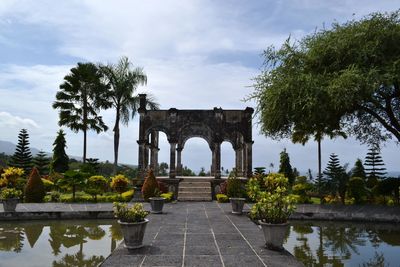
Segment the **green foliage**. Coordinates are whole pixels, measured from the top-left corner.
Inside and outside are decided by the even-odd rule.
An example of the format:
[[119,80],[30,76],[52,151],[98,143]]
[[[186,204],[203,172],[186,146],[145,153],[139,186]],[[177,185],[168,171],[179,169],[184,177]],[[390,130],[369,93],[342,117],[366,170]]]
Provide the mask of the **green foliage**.
[[[256,202],[251,208],[250,215],[252,219],[260,220],[267,223],[271,223],[276,224],[285,223],[290,215],[295,209],[294,202],[295,204],[295,198],[288,194],[287,186],[289,186],[288,179],[283,174],[277,173],[272,173],[267,176],[263,178],[263,180],[266,190],[264,191],[255,192],[251,195],[255,195],[257,197]],[[254,189],[259,190],[260,186]]]
[[[393,136],[400,142],[399,115],[400,111],[399,100],[399,66],[400,48],[396,45],[400,42],[399,11],[391,13],[374,13],[358,21],[352,20],[344,24],[334,23],[331,29],[324,27],[319,31],[304,37],[301,41],[293,43],[289,40],[278,50],[271,48],[265,52],[266,68],[256,80],[256,96],[261,113],[262,131],[274,134],[278,132],[282,135],[289,134],[298,129],[306,133],[340,131],[341,125],[345,125],[346,132],[353,134],[361,141],[373,142],[386,139]],[[319,108],[323,107],[324,112]]]
[[[109,89],[107,93],[107,98],[109,106],[114,108],[116,112],[115,124],[113,129],[114,133],[114,171],[117,172],[118,160],[118,154],[120,130],[119,126],[121,121],[124,125],[128,125],[130,119],[136,115],[139,104],[139,98],[136,92],[138,86],[147,84],[147,77],[142,68],[138,67],[131,69],[132,64],[127,57],[121,57],[117,65],[110,64],[106,66],[100,66],[101,71],[105,77]],[[147,97],[146,102],[148,108],[153,109],[158,109],[158,105],[151,97]]]
[[149,213],[149,212],[144,210],[143,205],[140,203],[135,203],[132,208],[131,206],[130,209],[127,204],[123,204],[121,203],[115,202],[113,208],[115,217],[119,219],[122,222],[127,222],[131,223],[136,222],[142,222]]
[[254,170],[254,174],[259,175],[264,175],[265,173],[266,168],[264,167],[255,167]]
[[61,194],[60,197],[59,202],[67,203],[71,203],[73,202],[78,203],[93,202],[126,202],[130,201],[129,196],[129,193],[127,193],[128,196],[124,197],[122,197],[122,195],[118,193],[110,193],[110,192],[102,194],[97,196],[97,200],[95,201],[93,197],[93,196],[90,195],[80,191],[77,191],[76,194],[75,199],[74,199],[72,194]]
[[112,178],[110,185],[111,188],[116,191],[120,193],[122,193],[127,190],[129,182],[128,178],[121,174],[117,175],[116,175],[113,177]]
[[229,197],[236,198],[240,198],[245,196],[245,189],[240,179],[236,177],[232,176],[234,177],[229,177],[227,180],[227,196]]
[[5,199],[17,198],[21,198],[22,194],[22,191],[14,188],[2,188],[0,192],[0,199],[4,200]]
[[351,177],[359,177],[365,180],[366,179],[366,175],[364,167],[362,162],[361,159],[357,159],[353,168],[351,171]]
[[31,152],[29,146],[29,136],[26,129],[22,129],[19,134],[18,137],[18,144],[17,144],[15,152],[11,158],[10,166],[20,168],[22,168],[26,174],[30,173],[32,166],[33,165]]
[[77,66],[71,69],[69,74],[64,77],[64,81],[60,86],[59,90],[56,95],[56,100],[53,104],[53,109],[59,109],[59,126],[66,126],[75,132],[82,131],[84,136],[83,153],[83,161],[86,162],[86,136],[88,130],[93,130],[99,133],[108,129],[99,113],[100,109],[103,108],[109,107],[109,103],[104,100],[107,98],[107,87],[102,81],[103,76],[98,67],[92,63],[78,63]]
[[196,175],[191,169],[186,166],[184,166],[182,170],[182,176],[196,176]]
[[375,145],[370,147],[365,159],[365,164],[364,162],[367,178],[367,186],[370,188],[375,187],[378,181],[383,179],[386,173],[386,168],[384,167],[384,163],[381,156],[380,155],[380,150],[378,146]]
[[223,194],[216,194],[217,202],[220,203],[228,203],[229,201],[229,197],[227,195]]
[[124,192],[121,194],[121,198],[125,201],[127,202],[131,200],[132,199],[134,194],[134,190],[131,190]]
[[312,189],[312,185],[311,183],[307,181],[307,177],[303,176],[299,176],[295,178],[295,183],[292,187],[292,193],[298,196],[297,199],[297,203],[311,203],[311,199],[309,195],[308,194]]
[[254,202],[257,201],[261,192],[261,184],[262,182],[263,184],[264,176],[259,177],[261,178],[255,177],[253,177],[249,179],[246,185],[246,189],[248,197]]
[[1,175],[2,180],[0,183],[0,187],[5,186],[12,187],[16,187],[17,184],[19,179],[21,179],[25,172],[22,168],[10,167],[8,168],[3,170],[3,172]]
[[95,202],[96,200],[97,202],[97,195],[103,193],[106,189],[108,185],[108,182],[106,178],[102,176],[98,175],[94,176],[92,176],[87,179],[86,184],[84,188],[84,191],[89,194],[93,196]]
[[291,185],[292,185],[294,181],[295,178],[292,167],[290,163],[290,160],[289,155],[286,151],[286,147],[280,154],[280,163],[279,170],[278,172],[283,174],[284,176],[288,178],[290,186]]
[[53,155],[50,168],[51,168],[51,172],[63,173],[67,171],[69,168],[68,163],[69,159],[65,151],[66,145],[65,134],[62,129],[60,129],[57,134],[57,136],[53,144]]
[[169,167],[167,163],[163,162],[161,162],[158,167],[158,172],[160,176],[167,176],[168,174],[167,169],[168,171]]
[[205,168],[203,167],[201,167],[201,169],[199,173],[198,172],[198,176],[199,176],[203,177],[207,175],[205,171]]
[[400,201],[399,191],[400,189],[400,178],[397,178],[389,177],[378,182],[378,183],[375,190],[378,194],[386,196],[392,196],[395,200],[398,205]]
[[158,184],[153,172],[154,171],[150,169],[148,172],[143,185],[142,188],[142,192],[143,198],[147,201],[150,197],[154,197],[159,190]]
[[348,188],[348,197],[353,198],[354,200],[354,204],[358,204],[365,203],[369,194],[368,189],[367,191],[365,180],[361,177],[353,177],[349,179]]
[[35,157],[33,161],[34,163],[34,165],[38,170],[41,175],[47,175],[49,172],[49,168],[50,160],[49,156],[48,158],[45,152],[41,150]]
[[49,195],[50,198],[48,199],[52,202],[60,202],[61,195],[60,192],[56,191],[51,191]]
[[75,195],[77,188],[84,185],[89,175],[86,173],[74,170],[70,170],[66,172],[65,171],[64,177],[58,180],[57,182],[57,186],[63,187],[72,188],[73,200],[74,202],[75,200]]
[[43,200],[46,193],[45,192],[45,188],[37,169],[34,167],[31,172],[27,183],[25,189],[25,202],[41,203]]
[[53,190],[54,186],[54,183],[51,181],[47,179],[42,178],[41,180],[42,180],[44,186],[45,192],[49,192],[49,191]]
[[172,201],[173,199],[174,193],[172,192],[166,192],[168,193],[164,193],[160,194],[160,197],[162,197],[168,202]]
[[324,192],[333,195],[339,195],[342,201],[342,204],[345,204],[345,197],[347,189],[347,184],[349,180],[350,176],[346,173],[345,168],[340,165],[338,157],[336,154],[332,153],[330,156],[330,159],[326,168],[324,172],[324,177],[322,181],[322,187]]

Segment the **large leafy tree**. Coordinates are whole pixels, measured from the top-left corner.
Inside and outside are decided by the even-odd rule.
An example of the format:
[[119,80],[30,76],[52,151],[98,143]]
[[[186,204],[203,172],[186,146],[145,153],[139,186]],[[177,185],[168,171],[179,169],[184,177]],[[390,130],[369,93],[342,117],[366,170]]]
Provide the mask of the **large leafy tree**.
[[[113,130],[114,132],[114,172],[116,172],[118,165],[118,157],[120,134],[120,123],[128,125],[130,119],[136,115],[139,104],[139,98],[136,92],[138,86],[147,84],[147,77],[142,68],[138,67],[132,67],[132,65],[127,57],[122,57],[116,65],[110,64],[106,66],[100,66],[101,69],[106,78],[109,87],[108,98],[110,104],[115,110],[115,121]],[[153,109],[158,109],[158,104],[150,97],[148,97],[147,102],[148,108]]]
[[78,63],[76,67],[72,68],[67,76],[64,77],[64,82],[60,85],[60,89],[56,95],[56,100],[53,104],[53,108],[59,109],[59,125],[69,127],[72,131],[77,132],[82,131],[84,136],[83,149],[83,162],[86,162],[86,155],[87,133],[88,130],[93,130],[97,132],[106,131],[108,128],[103,121],[101,116],[99,114],[100,109],[108,107],[107,101],[104,101],[107,91],[107,86],[102,81],[102,74],[97,66],[92,63]]
[[25,174],[28,176],[33,165],[33,160],[31,152],[29,145],[29,135],[26,129],[21,129],[21,130],[18,136],[18,144],[17,144],[15,152],[11,158],[10,166],[21,168],[24,169]]
[[265,134],[274,138],[291,138],[296,142],[306,143],[311,136],[319,143],[324,135],[332,137],[346,134],[352,134],[362,141],[372,143],[394,137],[400,142],[400,90],[399,86],[400,70],[400,34],[399,11],[388,14],[375,13],[359,21],[352,20],[344,24],[333,24],[331,29],[323,29],[296,42],[286,41],[279,50],[271,47],[264,51],[265,67],[261,74],[255,79],[255,91],[252,97],[256,98],[262,130]]

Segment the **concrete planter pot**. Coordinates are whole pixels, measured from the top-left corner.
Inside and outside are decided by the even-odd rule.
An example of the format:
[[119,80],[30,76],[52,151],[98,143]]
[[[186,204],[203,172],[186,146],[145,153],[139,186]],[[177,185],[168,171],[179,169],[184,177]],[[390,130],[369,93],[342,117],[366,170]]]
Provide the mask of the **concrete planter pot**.
[[279,224],[275,224],[265,223],[260,221],[260,224],[262,228],[264,235],[266,243],[266,247],[271,250],[275,250],[280,251],[284,249],[283,247],[283,243],[286,236],[289,228],[289,224],[287,223]]
[[232,213],[235,214],[242,214],[243,209],[245,202],[246,199],[244,198],[230,198],[230,200],[232,207]]
[[19,203],[19,199],[17,198],[11,198],[9,199],[4,199],[2,200],[3,204],[4,211],[7,212],[15,212],[17,204]]
[[163,208],[165,200],[165,198],[159,197],[151,197],[149,199],[151,206],[151,213],[159,214],[162,213]]
[[147,224],[149,221],[148,219],[144,219],[144,221],[135,223],[121,222],[119,219],[118,222],[120,224],[122,233],[124,237],[125,247],[129,249],[135,249],[139,248],[143,246],[143,239],[145,231]]

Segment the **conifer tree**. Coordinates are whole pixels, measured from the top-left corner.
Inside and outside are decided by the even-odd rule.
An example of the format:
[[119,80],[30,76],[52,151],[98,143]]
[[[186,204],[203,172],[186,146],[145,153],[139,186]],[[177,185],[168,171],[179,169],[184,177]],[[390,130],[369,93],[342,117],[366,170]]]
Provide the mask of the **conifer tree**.
[[24,169],[25,173],[29,174],[33,164],[32,159],[32,155],[29,146],[29,137],[28,133],[26,129],[22,129],[19,134],[18,137],[18,143],[16,147],[16,150],[11,159],[10,165],[14,167],[16,167]]
[[324,172],[324,176],[322,182],[322,186],[325,192],[329,193],[333,195],[339,194],[341,198],[342,203],[345,204],[345,196],[347,188],[347,184],[349,180],[349,176],[346,172],[346,167],[341,166],[337,155],[333,153],[330,155],[330,159],[326,168]]
[[364,179],[364,180],[366,179],[366,175],[364,167],[361,159],[357,159],[353,168],[351,172],[352,172],[351,178],[352,177],[359,177]]
[[48,158],[45,152],[41,150],[36,156],[34,159],[34,164],[37,169],[41,175],[47,175],[49,172],[49,168],[50,160],[49,156]]
[[386,168],[383,166],[385,165],[381,156],[379,147],[376,145],[370,147],[368,152],[365,158],[365,162],[364,165],[366,166],[367,186],[371,188],[376,185],[377,181],[382,179],[384,178],[386,173]]
[[290,160],[289,155],[286,151],[286,147],[280,154],[280,162],[279,171],[277,172],[284,174],[288,179],[290,184],[292,185],[294,181],[294,175],[292,167],[290,163]]
[[60,129],[56,138],[53,144],[54,148],[53,149],[53,156],[51,164],[51,171],[62,173],[66,172],[69,168],[68,164],[69,160],[69,159],[65,151],[66,146],[65,133]]

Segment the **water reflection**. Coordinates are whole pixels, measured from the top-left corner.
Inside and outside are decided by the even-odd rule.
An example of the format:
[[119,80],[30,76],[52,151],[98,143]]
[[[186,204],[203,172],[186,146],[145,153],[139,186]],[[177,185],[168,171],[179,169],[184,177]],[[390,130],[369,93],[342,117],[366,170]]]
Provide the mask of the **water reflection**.
[[295,255],[295,257],[303,262],[305,266],[398,266],[397,255],[395,251],[399,249],[400,243],[400,230],[396,225],[386,224],[370,224],[335,222],[303,222],[293,221],[289,238],[285,247]]
[[114,220],[110,221],[96,221],[41,221],[21,222],[0,223],[0,257],[1,259],[0,266],[52,266],[56,267],[67,266],[98,266],[116,247],[118,241],[122,240],[122,236],[119,225]]

